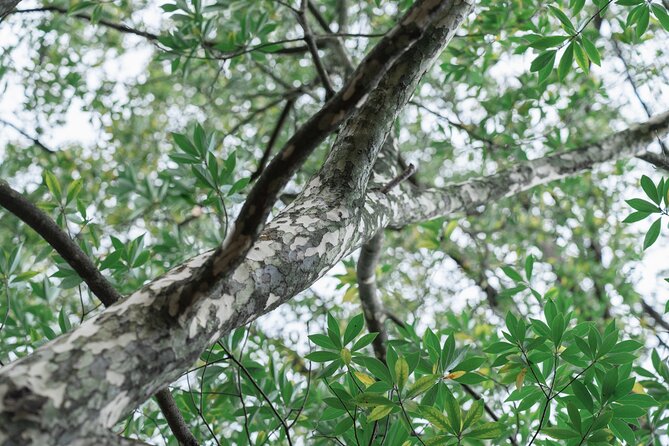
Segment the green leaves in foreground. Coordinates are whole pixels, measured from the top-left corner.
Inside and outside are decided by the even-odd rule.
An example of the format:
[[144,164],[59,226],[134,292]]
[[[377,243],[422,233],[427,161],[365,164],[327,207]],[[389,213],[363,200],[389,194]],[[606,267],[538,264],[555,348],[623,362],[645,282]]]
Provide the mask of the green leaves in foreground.
[[659,214],[659,217],[652,223],[647,232],[644,239],[643,246],[644,250],[653,245],[660,235],[662,217],[667,215],[667,207],[669,204],[669,182],[663,178],[656,184],[648,177],[644,175],[641,179],[640,184],[648,199],[635,198],[625,201],[635,210],[622,221],[628,223],[633,223],[644,219],[654,214]]

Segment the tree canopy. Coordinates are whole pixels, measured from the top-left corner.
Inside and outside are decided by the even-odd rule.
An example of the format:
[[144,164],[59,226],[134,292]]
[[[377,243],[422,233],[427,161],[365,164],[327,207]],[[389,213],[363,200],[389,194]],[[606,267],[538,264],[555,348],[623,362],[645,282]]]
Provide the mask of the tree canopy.
[[264,445],[659,445],[667,444],[669,417],[669,339],[666,218],[669,214],[669,108],[669,2],[638,0],[477,1],[471,0],[292,0],[40,1],[0,0],[0,445]]

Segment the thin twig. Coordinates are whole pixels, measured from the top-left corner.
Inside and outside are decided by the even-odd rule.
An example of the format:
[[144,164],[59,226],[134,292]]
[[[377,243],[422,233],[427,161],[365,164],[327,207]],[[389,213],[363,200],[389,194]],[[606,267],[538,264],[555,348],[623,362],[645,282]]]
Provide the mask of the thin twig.
[[14,124],[10,122],[0,118],[0,123],[1,123],[14,129],[23,136],[32,141],[34,145],[38,147],[48,154],[53,154],[57,152],[50,148],[39,140],[38,138],[32,136],[22,129]]
[[415,166],[410,163],[405,170],[383,187],[381,188],[380,193],[386,194],[395,187],[407,179],[412,176],[415,171]]
[[295,103],[296,98],[293,97],[288,98],[284,107],[275,126],[255,172],[250,176],[250,181],[253,181],[259,177],[264,169],[271,153],[282,130],[287,120],[287,118]]

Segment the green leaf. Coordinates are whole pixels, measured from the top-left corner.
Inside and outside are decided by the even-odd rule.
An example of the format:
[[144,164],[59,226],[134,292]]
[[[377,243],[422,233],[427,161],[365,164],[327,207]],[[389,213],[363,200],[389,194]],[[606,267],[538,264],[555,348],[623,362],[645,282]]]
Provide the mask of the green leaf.
[[353,402],[357,405],[363,407],[373,407],[381,405],[386,406],[394,406],[394,403],[383,395],[367,392],[363,392],[353,397]]
[[636,19],[636,33],[637,37],[641,37],[647,29],[649,24],[650,13],[650,9],[644,4]]
[[375,406],[367,417],[367,421],[376,421],[381,419],[385,417],[390,414],[394,410],[394,406],[387,405]]
[[337,348],[328,336],[321,334],[308,335],[308,338],[315,344],[323,348],[329,349],[336,350]]
[[556,50],[551,50],[540,53],[532,62],[530,68],[530,72],[537,72],[547,67],[552,68],[554,64],[556,56]]
[[462,428],[464,430],[477,423],[482,416],[484,411],[484,401],[479,399],[474,401],[464,417]]
[[465,436],[469,438],[484,439],[493,439],[497,438],[503,434],[503,428],[499,423],[495,422],[490,422],[488,423],[483,423],[477,426],[466,434]]
[[632,223],[637,222],[646,218],[650,215],[652,214],[648,212],[636,211],[626,217],[623,221],[623,223]]
[[449,388],[444,387],[444,404],[447,415],[451,426],[456,434],[459,434],[462,430],[461,410],[459,405],[457,401],[453,395],[448,389]]
[[409,371],[409,367],[407,361],[401,355],[396,362],[394,368],[395,373],[396,383],[400,391],[402,390],[408,379]]
[[629,426],[627,422],[618,419],[614,419],[609,423],[609,427],[617,438],[624,441],[629,445],[636,445],[636,440],[634,432]]
[[562,81],[565,79],[572,66],[573,61],[574,57],[574,46],[573,42],[568,45],[563,54],[560,60],[557,71],[558,75],[558,79]]
[[541,432],[553,438],[560,440],[576,439],[581,438],[581,434],[570,429],[561,428],[553,427],[543,427]]
[[409,387],[405,396],[406,399],[411,399],[415,397],[424,393],[434,386],[438,377],[437,375],[431,375],[426,375],[419,378]]
[[661,229],[661,218],[658,218],[651,226],[646,234],[644,240],[643,249],[645,250],[654,244],[658,237],[660,233]]
[[453,367],[452,371],[471,371],[477,369],[486,361],[486,357],[469,357],[454,367]]
[[377,337],[379,333],[373,332],[375,333],[369,333],[364,335],[355,342],[351,349],[354,352],[361,349],[366,346],[373,342],[373,340]]
[[339,352],[321,351],[317,351],[306,355],[305,358],[311,361],[320,363],[332,361],[340,358]]
[[432,406],[419,406],[418,413],[424,418],[431,424],[439,430],[444,431],[448,431],[454,433],[448,420],[444,414],[438,409]]
[[53,195],[57,202],[62,202],[62,190],[58,180],[53,173],[49,171],[45,171],[44,177],[46,186],[52,195]]
[[327,315],[327,327],[328,335],[331,340],[335,346],[339,349],[343,346],[341,342],[341,335],[338,322],[329,312]]
[[665,8],[665,7],[654,2],[651,6],[653,13],[660,23],[663,28],[667,31],[669,31],[669,14]]
[[526,276],[528,282],[531,280],[532,276],[533,269],[534,263],[535,260],[533,255],[530,255],[526,257],[526,258],[524,267]]
[[627,203],[633,208],[639,211],[651,213],[658,213],[662,210],[656,205],[652,203],[642,199],[635,198],[635,199],[626,200]]
[[574,381],[571,385],[572,390],[577,398],[590,413],[593,413],[593,409],[594,407],[593,402],[593,398],[590,393],[587,389],[585,385],[578,381]]
[[559,9],[555,6],[549,5],[549,9],[551,10],[553,14],[562,24],[564,29],[571,34],[575,34],[575,28],[573,24],[569,18]]
[[648,197],[659,206],[661,203],[661,198],[658,193],[657,189],[654,183],[650,178],[645,175],[643,175],[640,181],[642,188]]
[[584,73],[589,74],[589,60],[586,53],[582,47],[578,42],[574,42],[574,53],[575,59],[577,63]]
[[589,59],[596,65],[601,66],[601,58],[597,49],[593,42],[589,40],[586,36],[581,36],[581,43]]
[[354,339],[361,331],[364,326],[364,319],[363,314],[358,314],[352,318],[345,329],[344,338],[343,344],[346,345]]
[[563,34],[563,36],[547,36],[539,38],[531,42],[529,46],[536,49],[543,50],[554,47],[556,47],[570,37]]

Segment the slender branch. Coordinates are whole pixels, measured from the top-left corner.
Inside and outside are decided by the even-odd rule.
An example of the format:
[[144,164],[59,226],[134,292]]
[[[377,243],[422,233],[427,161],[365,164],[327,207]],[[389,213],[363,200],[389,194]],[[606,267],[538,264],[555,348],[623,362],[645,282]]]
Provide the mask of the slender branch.
[[298,20],[303,29],[304,36],[303,36],[313,60],[317,72],[326,92],[325,95],[326,101],[336,94],[328,74],[320,58],[313,34],[309,26],[306,15],[306,11],[309,0],[302,0],[300,10],[298,16]]
[[[92,16],[84,13],[79,13],[72,16],[89,22],[107,27],[123,33],[136,35],[147,39],[150,41],[157,41],[160,35],[145,31],[136,29],[126,25],[117,23],[104,19],[93,21]],[[14,10],[11,14],[20,14],[44,12],[52,12],[62,14],[68,14],[69,12],[67,8],[56,6],[45,6],[35,8]]]
[[122,297],[100,272],[90,259],[76,243],[61,229],[51,217],[28,200],[15,190],[4,180],[0,180],[0,205],[16,216],[33,229],[56,250],[59,255],[78,273],[94,294],[105,306],[109,306],[121,299]]
[[267,145],[260,160],[256,171],[251,175],[250,180],[253,181],[259,177],[264,169],[268,159],[277,140],[285,124],[290,113],[294,106],[296,98],[294,97],[289,97],[286,101],[285,105],[274,128]]
[[646,314],[652,318],[656,325],[661,327],[669,332],[669,322],[665,321],[662,315],[658,312],[647,302],[643,299],[641,299],[641,304],[642,308]]
[[269,406],[275,416],[281,424],[284,430],[288,444],[292,446],[292,442],[290,434],[290,429],[285,420],[279,413],[273,403],[262,389],[257,383],[251,374],[241,362],[224,346],[222,342],[218,341],[218,344],[235,364],[245,375],[253,386],[259,393]]
[[384,325],[385,315],[382,304],[377,296],[376,275],[376,269],[381,255],[381,251],[383,244],[383,232],[380,231],[362,246],[359,258],[357,264],[357,279],[360,301],[368,331],[371,333],[379,333],[372,343],[375,355],[379,360],[385,363],[386,357],[386,349],[387,333]]
[[0,123],[1,123],[12,128],[26,138],[32,141],[34,145],[38,147],[48,154],[53,154],[57,152],[50,148],[43,143],[37,138],[32,136],[22,129],[14,124],[10,122],[0,118]]
[[156,393],[155,398],[170,428],[180,444],[180,446],[197,446],[198,442],[193,435],[184,419],[176,402],[169,389],[165,388]]
[[[6,181],[0,179],[0,205],[6,209],[32,228],[74,269],[100,301],[107,307],[121,300],[122,296],[102,274],[86,254],[56,223],[51,217],[25,198],[17,191],[11,188]],[[162,389],[156,395],[159,405],[175,436],[183,445],[194,446],[198,444],[195,438],[189,430],[171,394],[168,389]]]
[[[612,41],[613,45],[618,57],[621,61],[623,65],[626,78],[633,90],[635,96],[645,112],[648,118],[652,117],[652,112],[648,104],[643,99],[640,94],[638,87],[631,73],[630,68],[623,54],[618,41],[614,38]],[[664,155],[669,155],[669,150],[660,137],[658,135],[657,140]]]
[[415,170],[415,166],[410,163],[401,174],[396,177],[387,184],[381,189],[381,193],[387,194],[391,190],[398,185],[409,178],[414,174]]

